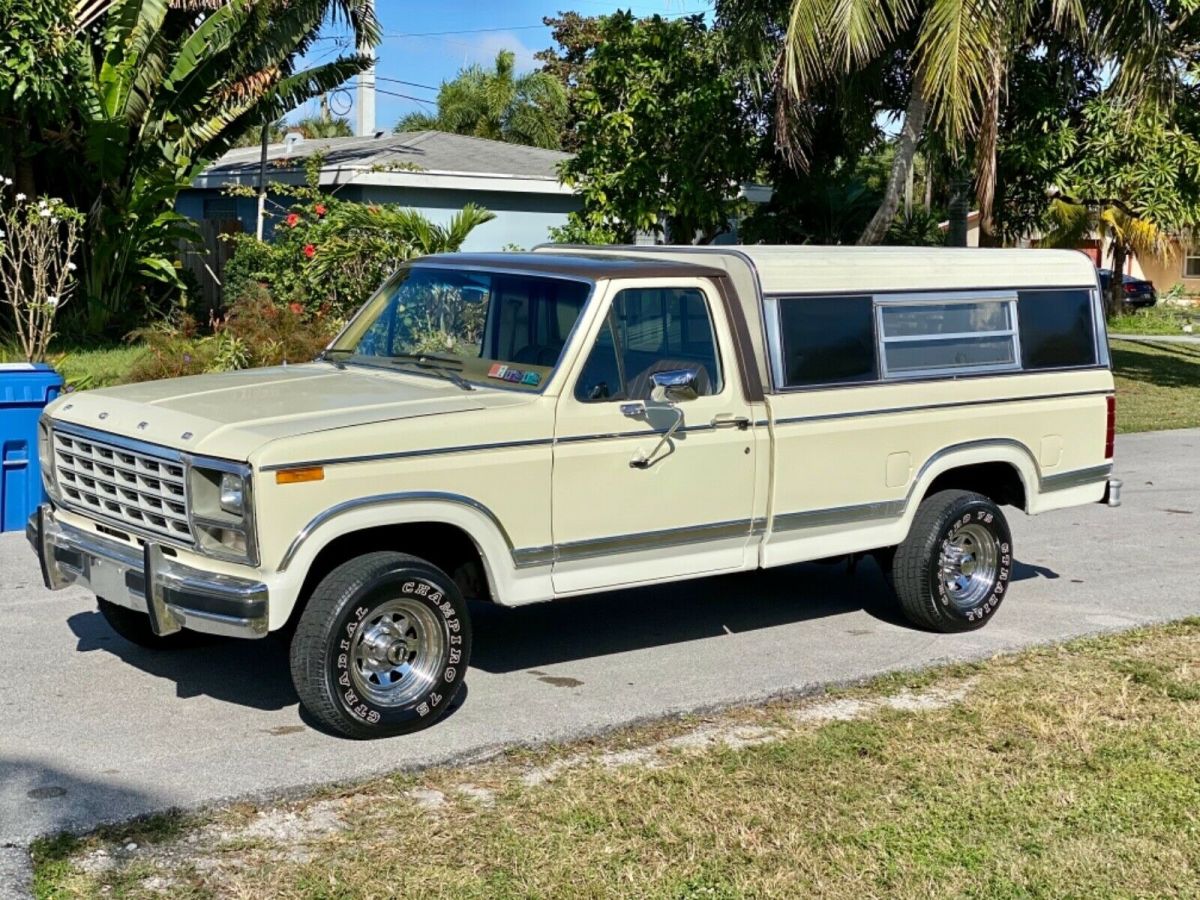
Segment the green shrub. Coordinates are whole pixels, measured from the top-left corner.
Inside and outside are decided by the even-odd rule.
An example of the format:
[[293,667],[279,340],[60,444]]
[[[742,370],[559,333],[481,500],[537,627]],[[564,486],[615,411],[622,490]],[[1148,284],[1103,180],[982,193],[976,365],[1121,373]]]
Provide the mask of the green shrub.
[[172,319],[156,323],[131,333],[130,339],[145,345],[146,352],[134,364],[129,375],[129,382],[139,382],[201,374],[209,370],[216,349],[214,344],[199,336],[199,329],[194,319],[184,314],[180,314]]
[[239,369],[312,361],[343,325],[343,320],[321,314],[311,315],[297,303],[286,305],[276,303],[265,288],[253,285],[230,309],[224,320],[217,320],[212,334],[203,334],[193,318],[182,314],[133,333],[130,338],[145,344],[145,351],[131,369],[129,381],[144,381]]
[[283,305],[276,303],[265,288],[259,286],[245,294],[231,309],[223,328],[215,336],[219,349],[213,365],[220,370],[312,361],[319,354],[344,324],[344,320],[320,312],[311,316],[298,304]]
[[432,253],[456,251],[474,228],[495,218],[493,213],[469,203],[444,226],[438,225],[416,211],[394,205],[362,204],[338,199],[311,185],[307,187],[277,186],[272,189],[276,194],[289,196],[293,203],[279,212],[272,240],[266,243],[246,234],[229,236],[235,248],[225,270],[225,297],[230,306],[264,286],[275,300],[286,305],[299,304],[310,318],[346,318],[355,312],[402,263],[411,258]]

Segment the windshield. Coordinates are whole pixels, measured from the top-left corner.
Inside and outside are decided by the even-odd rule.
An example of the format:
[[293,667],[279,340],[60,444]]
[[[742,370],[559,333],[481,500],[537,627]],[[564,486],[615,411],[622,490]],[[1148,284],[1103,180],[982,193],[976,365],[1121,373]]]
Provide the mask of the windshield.
[[400,366],[452,372],[468,381],[509,386],[537,392],[557,364],[566,341],[580,315],[590,291],[590,284],[558,278],[418,266],[403,269],[366,305],[326,353],[339,362]]

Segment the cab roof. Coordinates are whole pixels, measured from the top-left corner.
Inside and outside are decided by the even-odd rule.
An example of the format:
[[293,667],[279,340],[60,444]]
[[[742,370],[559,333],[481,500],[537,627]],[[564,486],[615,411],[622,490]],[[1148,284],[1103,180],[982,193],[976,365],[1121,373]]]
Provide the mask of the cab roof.
[[476,268],[572,278],[594,281],[607,278],[714,277],[726,274],[722,269],[706,265],[701,259],[695,262],[646,256],[610,254],[589,254],[585,251],[562,253],[509,252],[495,253],[458,253],[429,255],[412,260],[412,266]]

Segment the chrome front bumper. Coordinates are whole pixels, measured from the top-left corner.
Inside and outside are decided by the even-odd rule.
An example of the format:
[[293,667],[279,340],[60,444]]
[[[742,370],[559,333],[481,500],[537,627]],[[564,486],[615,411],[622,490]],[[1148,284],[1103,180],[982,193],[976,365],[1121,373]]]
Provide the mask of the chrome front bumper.
[[268,587],[260,582],[195,569],[172,560],[167,554],[175,552],[148,541],[139,549],[101,537],[56,520],[51,506],[43,504],[26,523],[26,536],[39,558],[44,584],[53,591],[77,583],[108,601],[149,615],[154,633],[164,636],[185,628],[204,633],[245,638],[263,638],[268,630]]

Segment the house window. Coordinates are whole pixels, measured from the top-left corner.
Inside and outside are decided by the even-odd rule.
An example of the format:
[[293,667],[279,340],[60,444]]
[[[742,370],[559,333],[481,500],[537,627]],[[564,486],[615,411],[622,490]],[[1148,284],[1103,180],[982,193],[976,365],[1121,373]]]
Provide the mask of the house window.
[[1195,278],[1200,278],[1200,246],[1190,246],[1187,250],[1185,255],[1184,270],[1184,277]]
[[783,356],[784,386],[793,387],[869,382],[877,380],[877,372],[872,298],[868,296],[783,297],[779,301],[779,317]]
[[1015,294],[989,297],[956,298],[894,297],[881,299],[877,308],[882,367],[885,378],[902,378],[965,374],[988,371],[1014,370],[1020,367],[1016,329]]

